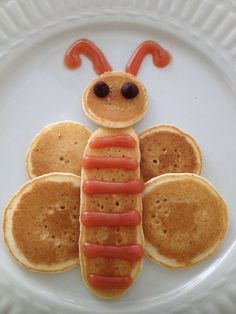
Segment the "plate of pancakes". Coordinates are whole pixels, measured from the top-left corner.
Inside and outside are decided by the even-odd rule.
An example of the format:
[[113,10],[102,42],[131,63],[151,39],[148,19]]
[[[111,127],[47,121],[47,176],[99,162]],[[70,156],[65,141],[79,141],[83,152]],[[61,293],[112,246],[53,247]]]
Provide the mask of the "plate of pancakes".
[[[144,313],[235,313],[236,287],[235,265],[236,251],[235,221],[236,125],[236,37],[236,7],[233,1],[197,1],[153,0],[125,2],[121,1],[35,1],[3,0],[0,5],[0,137],[1,159],[0,210],[1,216],[0,313]],[[68,69],[64,56],[80,38],[82,42],[73,61],[81,63],[75,70]],[[148,55],[140,61],[137,73],[132,72],[128,65],[135,63],[134,52],[142,46]],[[168,64],[160,66],[154,60],[162,57],[163,48],[171,56]],[[113,184],[121,192],[103,192],[100,182]],[[95,67],[98,54],[104,58],[98,65],[106,64],[106,69]],[[91,192],[90,178],[100,192]],[[113,166],[105,166],[105,158],[110,158]],[[88,46],[93,48],[93,55],[87,53]],[[109,144],[114,137],[119,144]],[[105,140],[106,146],[101,146],[99,139]]]

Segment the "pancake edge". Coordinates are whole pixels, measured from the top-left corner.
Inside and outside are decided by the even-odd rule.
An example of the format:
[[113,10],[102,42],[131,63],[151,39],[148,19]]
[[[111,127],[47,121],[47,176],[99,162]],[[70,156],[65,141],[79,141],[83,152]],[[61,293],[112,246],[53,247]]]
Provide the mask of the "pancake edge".
[[[76,122],[71,120],[63,120],[65,121],[60,121],[49,124],[43,127],[34,137],[29,145],[25,155],[25,166],[27,174],[30,179],[35,179],[33,178],[39,177],[33,173],[31,160],[31,156],[34,149],[37,144],[39,139],[40,139],[41,135],[47,132],[52,128],[60,124],[73,124],[82,127],[87,130],[90,134],[91,137],[92,131],[87,128],[86,126],[81,123]],[[56,173],[60,173],[62,172],[58,172]]]
[[[153,262],[157,264],[165,267],[169,269],[179,269],[179,270],[183,269],[190,268],[203,261],[215,253],[222,243],[222,242],[226,235],[228,228],[228,220],[229,216],[228,211],[228,207],[226,202],[211,182],[205,178],[196,174],[190,173],[167,173],[151,179],[145,183],[145,189],[143,193],[143,196],[152,191],[153,188],[157,185],[165,182],[169,182],[171,179],[175,181],[176,177],[180,178],[187,177],[191,177],[199,181],[199,180],[206,185],[208,189],[210,188],[212,192],[216,194],[217,198],[220,198],[224,207],[225,215],[223,223],[224,227],[218,240],[215,245],[208,250],[196,256],[191,262],[187,264],[185,263],[181,263],[177,262],[173,259],[168,258],[160,254],[154,246],[150,242],[145,239],[145,256]],[[162,182],[155,182],[160,181]]]
[[[24,256],[17,247],[15,243],[14,239],[12,235],[12,217],[14,213],[14,209],[12,211],[11,208],[14,208],[19,201],[22,193],[25,193],[31,190],[31,186],[36,182],[45,181],[43,182],[51,181],[56,182],[60,182],[60,177],[73,179],[75,185],[80,187],[81,180],[79,176],[69,173],[62,173],[54,172],[40,176],[39,176],[29,181],[22,185],[19,189],[13,196],[6,207],[4,211],[2,223],[2,227],[3,239],[11,255],[15,261],[29,270],[34,272],[51,273],[57,273],[69,270],[79,265],[79,257],[68,261],[64,263],[59,263],[55,266],[50,267],[49,265],[42,264],[38,264],[37,267]],[[71,183],[73,181],[69,180],[67,181]],[[55,180],[56,177],[59,180]],[[15,254],[14,249],[16,252]]]
[[192,147],[195,153],[196,158],[198,167],[194,173],[198,175],[200,175],[202,171],[203,165],[203,159],[201,150],[199,146],[194,137],[177,127],[171,124],[158,124],[146,129],[145,129],[140,133],[138,135],[139,140],[141,140],[154,131],[168,131],[183,136],[186,140]]
[[[88,107],[85,103],[85,99],[87,95],[89,88],[93,85],[96,80],[97,82],[97,78],[96,78],[90,82],[86,87],[85,91],[82,96],[82,107],[84,112],[87,117],[99,126],[109,128],[126,128],[130,127],[140,121],[144,116],[147,110],[148,105],[147,94],[146,89],[143,84],[139,81],[142,85],[142,89],[146,97],[146,101],[144,105],[144,109],[142,113],[135,118],[124,122],[125,121],[114,122],[105,119],[101,119],[95,115],[94,114]],[[120,71],[109,71],[114,73],[115,74],[121,74],[124,72]],[[137,80],[136,76],[133,75],[129,73],[125,73],[130,75],[133,79]],[[109,72],[105,72],[104,74],[108,73]]]

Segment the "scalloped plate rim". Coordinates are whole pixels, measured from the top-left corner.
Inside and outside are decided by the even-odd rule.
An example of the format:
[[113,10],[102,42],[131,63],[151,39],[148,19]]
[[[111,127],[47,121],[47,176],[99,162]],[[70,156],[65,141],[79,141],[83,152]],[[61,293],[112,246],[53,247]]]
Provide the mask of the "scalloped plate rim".
[[[13,2],[15,1],[5,0],[1,2],[3,3],[1,4],[0,2],[0,8],[4,6],[2,5],[12,2]],[[78,307],[73,304],[70,304],[72,310],[72,308],[77,308],[77,309],[81,307],[79,305]],[[227,274],[228,273],[233,271],[232,270],[228,270]],[[89,5],[87,8],[87,11],[89,11]],[[234,6],[235,4],[235,2],[234,4],[232,0],[231,1]],[[235,14],[236,17],[236,11],[232,13]],[[4,49],[4,45],[3,43],[3,47],[2,51]],[[226,276],[224,279],[223,277],[223,279],[227,280]],[[1,47],[0,49],[0,54],[1,52]],[[0,281],[0,286],[1,284],[1,279]],[[151,2],[155,2],[153,1],[148,1]],[[118,9],[118,6],[115,8]],[[0,309],[1,307],[1,303],[0,304]],[[65,306],[66,309],[66,304],[64,304]],[[236,74],[234,71],[234,75]],[[152,308],[150,305],[150,309]],[[19,299],[21,298],[20,296]],[[105,10],[104,8],[103,10]],[[1,297],[0,300],[1,301]]]

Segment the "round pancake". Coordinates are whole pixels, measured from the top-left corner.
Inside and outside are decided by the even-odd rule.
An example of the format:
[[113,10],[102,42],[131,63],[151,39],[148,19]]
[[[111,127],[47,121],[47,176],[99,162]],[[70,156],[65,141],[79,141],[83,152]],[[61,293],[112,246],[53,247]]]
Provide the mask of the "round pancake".
[[146,243],[145,245],[146,254],[152,261],[170,268],[181,268],[191,266],[203,260],[215,252],[225,235],[227,228],[228,221],[227,206],[225,202],[212,185],[205,179],[196,174],[165,174],[151,180],[145,184],[145,190],[143,196],[143,229]]
[[[147,109],[147,96],[145,86],[134,76],[124,72],[117,72],[107,72],[90,82],[83,95],[83,108],[86,115],[93,121],[99,125],[111,128],[122,128],[130,126],[142,119]],[[121,90],[122,85],[127,82],[133,82],[138,88],[139,92],[137,96],[131,99],[127,99],[122,95]],[[102,98],[95,95],[93,90],[94,84],[99,81],[104,81],[109,87],[110,92],[107,96]]]
[[147,181],[154,177],[167,173],[181,173],[185,172],[191,173],[200,174],[202,166],[202,157],[200,149],[197,143],[190,135],[171,125],[157,125],[144,131],[139,135],[141,156],[141,162],[140,166],[141,170],[141,175],[144,181]]
[[33,178],[45,174],[53,172],[57,172],[72,173],[80,176],[81,172],[82,158],[84,150],[91,133],[86,127],[78,123],[70,121],[62,121],[47,126],[40,131],[33,140],[28,149],[26,156],[26,167],[29,178]]
[[43,272],[62,272],[78,265],[79,263],[79,252],[78,248],[79,230],[80,189],[80,178],[72,174],[66,174],[52,173],[35,178],[23,185],[13,197],[7,206],[4,213],[3,228],[4,240],[10,252],[17,262],[24,266],[29,270]]

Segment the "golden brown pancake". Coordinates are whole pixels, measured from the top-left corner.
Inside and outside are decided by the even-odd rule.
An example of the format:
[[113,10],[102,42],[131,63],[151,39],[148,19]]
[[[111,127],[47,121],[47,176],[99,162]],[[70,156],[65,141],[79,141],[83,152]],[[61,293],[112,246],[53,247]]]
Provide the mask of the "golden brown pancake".
[[[125,293],[128,289],[96,289],[89,285],[87,279],[88,275],[92,273],[97,273],[109,276],[131,276],[133,283],[141,271],[142,263],[142,259],[134,262],[127,261],[123,259],[113,258],[104,258],[100,257],[94,258],[89,258],[84,255],[82,248],[84,242],[94,243],[106,245],[118,245],[116,246],[138,244],[144,247],[144,241],[141,223],[134,227],[86,227],[81,223],[80,236],[80,262],[82,275],[85,283],[92,292],[99,297],[106,299],[110,299],[120,296]],[[101,212],[113,212],[128,211],[132,208],[142,213],[142,199],[141,194],[134,195],[128,194],[101,194],[87,195],[81,192],[81,213],[90,209]],[[141,176],[139,167],[135,170],[130,171],[119,169],[82,169],[82,182],[87,179],[92,178],[99,180],[118,182],[119,181],[127,181]],[[85,151],[85,155],[95,156],[116,157],[134,157],[139,163],[140,159],[140,153],[138,147],[132,148],[111,147],[95,149],[87,145]],[[90,139],[108,136],[122,135],[126,134],[131,136],[138,142],[138,137],[132,128],[118,129],[99,128],[93,132]]]
[[190,135],[171,125],[157,125],[144,131],[139,135],[141,156],[141,175],[145,182],[155,177],[165,173],[181,173],[185,172],[200,174],[202,166],[202,158],[200,149],[197,143]]
[[81,162],[84,150],[91,133],[85,126],[76,122],[68,121],[62,121],[47,126],[40,131],[33,140],[26,155],[26,166],[29,178],[33,178],[51,172],[57,172],[72,173],[80,176],[81,172]]
[[165,174],[148,181],[145,185],[145,190],[143,194],[143,229],[146,243],[145,244],[146,254],[152,261],[170,268],[181,268],[191,266],[205,259],[216,251],[224,237],[227,229],[228,220],[227,207],[226,203],[209,181],[195,174],[184,173],[182,174]]
[[[143,84],[133,75],[123,72],[107,72],[90,82],[83,95],[83,108],[86,115],[93,121],[99,125],[111,128],[122,128],[130,126],[142,119],[147,109],[147,99],[146,90]],[[128,99],[123,96],[121,92],[121,86],[127,82],[132,82],[138,87],[139,91],[138,95],[132,99]],[[95,96],[93,88],[97,81],[103,81],[109,86],[110,92],[106,97],[102,98]]]
[[79,263],[79,252],[78,248],[79,230],[80,189],[80,178],[72,174],[66,174],[52,173],[35,178],[23,185],[13,197],[5,209],[3,227],[4,240],[10,252],[16,261],[30,270],[42,272],[62,272],[78,265]]

